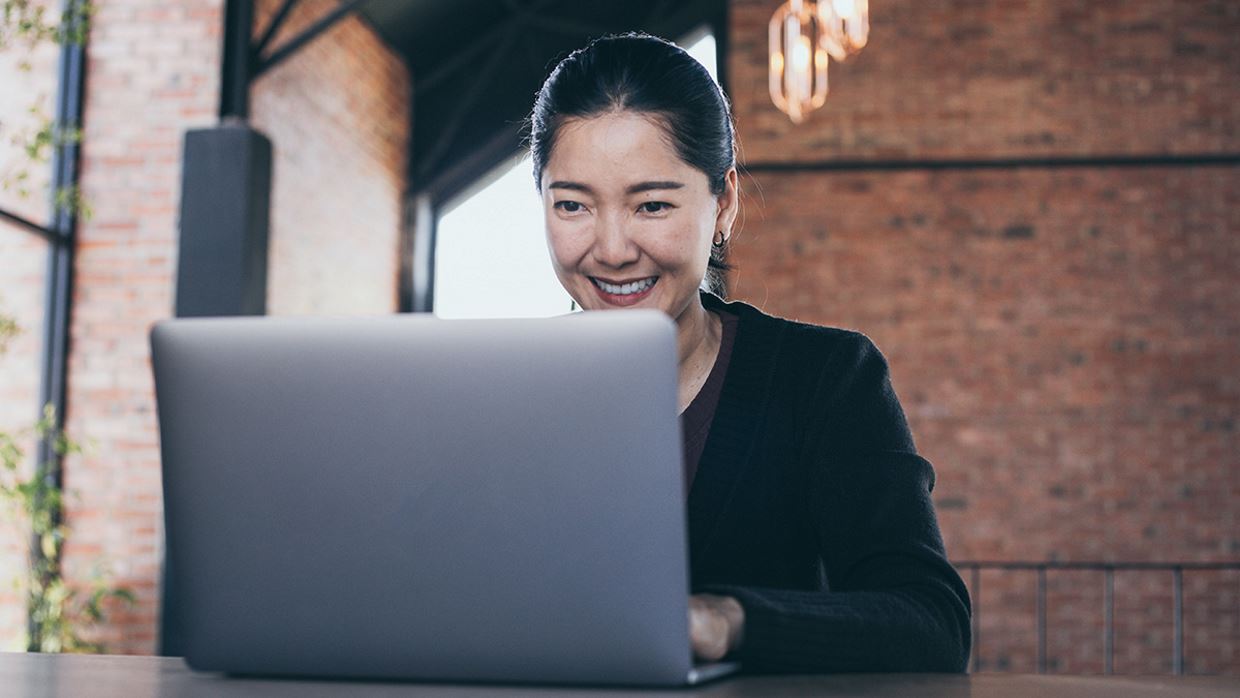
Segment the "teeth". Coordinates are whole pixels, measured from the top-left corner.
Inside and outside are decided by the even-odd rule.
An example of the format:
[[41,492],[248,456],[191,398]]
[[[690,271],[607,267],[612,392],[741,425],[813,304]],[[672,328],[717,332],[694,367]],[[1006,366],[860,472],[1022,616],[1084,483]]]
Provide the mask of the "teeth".
[[657,279],[657,277],[652,277],[642,280],[621,285],[617,285],[609,284],[597,279],[591,279],[598,287],[607,293],[614,295],[629,295],[642,292],[651,287]]

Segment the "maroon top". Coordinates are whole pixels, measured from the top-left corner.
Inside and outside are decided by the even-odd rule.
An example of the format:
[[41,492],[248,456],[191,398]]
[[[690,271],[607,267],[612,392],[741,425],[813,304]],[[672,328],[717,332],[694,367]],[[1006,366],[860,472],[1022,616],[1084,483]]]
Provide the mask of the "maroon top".
[[684,443],[685,493],[686,499],[694,479],[716,410],[730,359],[736,331],[738,316],[726,311],[718,311],[721,321],[721,342],[715,362],[705,382],[689,405],[681,415],[682,431]]

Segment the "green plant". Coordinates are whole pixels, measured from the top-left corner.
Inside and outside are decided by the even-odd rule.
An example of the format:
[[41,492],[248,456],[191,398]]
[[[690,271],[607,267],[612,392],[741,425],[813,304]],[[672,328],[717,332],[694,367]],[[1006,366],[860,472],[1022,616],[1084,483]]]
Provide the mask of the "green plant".
[[7,351],[7,346],[9,341],[18,334],[18,326],[14,319],[7,316],[0,314],[0,357]]
[[[109,587],[104,574],[97,570],[86,593],[71,587],[63,578],[62,553],[69,530],[64,521],[64,494],[60,486],[59,472],[63,458],[83,449],[62,431],[51,404],[32,428],[16,433],[0,432],[0,502],[31,534],[30,564],[20,583],[25,589],[28,624],[27,650],[43,652],[100,652],[105,647],[85,639],[78,632],[105,620],[105,608],[109,598],[132,604],[134,597],[129,589]],[[50,1],[4,0],[0,8],[0,52],[22,46],[28,53],[18,61],[19,69],[28,73],[32,68],[28,55],[44,42],[82,46],[86,40],[95,6],[88,0],[70,0],[62,4],[58,12],[49,11]],[[82,134],[78,124],[57,122],[45,114],[36,95],[28,111],[36,126],[6,135],[22,156],[14,171],[0,173],[0,188],[26,198],[32,194],[30,164],[47,162],[56,150],[80,143]],[[90,207],[75,184],[56,188],[51,197],[57,211],[89,219]],[[38,464],[28,478],[21,470],[26,458],[20,443],[33,436],[38,443],[50,444],[53,456]],[[0,314],[0,357],[20,330],[13,319]]]
[[20,41],[33,45],[45,40],[52,40],[58,43],[83,44],[89,29],[89,20],[94,11],[94,6],[87,0],[80,0],[68,3],[62,8],[57,22],[50,22],[46,4],[27,0],[4,0],[0,18],[0,50]]
[[[4,0],[0,15],[0,51],[9,50],[22,44],[28,53],[43,42],[50,41],[60,45],[79,45],[85,44],[95,6],[88,0],[69,0],[53,22],[44,3],[27,0]],[[27,111],[35,120],[35,126],[15,132],[9,136],[10,143],[21,151],[25,159],[18,162],[12,170],[0,174],[0,189],[15,192],[20,198],[30,198],[30,163],[45,163],[56,149],[79,143],[82,137],[78,123],[59,123],[45,114],[37,96]],[[75,186],[58,187],[52,194],[52,200],[58,211],[88,219],[92,211]],[[29,72],[32,68],[27,57],[18,62],[19,71]],[[0,122],[0,132],[9,131]]]
[[[29,565],[23,579],[28,620],[27,650],[35,652],[101,652],[106,649],[102,644],[85,640],[79,632],[106,620],[105,604],[110,598],[132,605],[136,598],[128,588],[109,586],[104,574],[97,570],[92,580],[89,594],[83,597],[64,581],[61,557],[69,529],[64,522],[64,495],[57,476],[63,457],[82,452],[82,446],[68,437],[59,426],[53,406],[47,405],[41,418],[32,428],[16,434],[0,431],[0,498],[12,514],[29,527],[32,542]],[[19,443],[29,435],[50,443],[56,457],[38,465],[29,476],[24,476],[21,468],[26,456]],[[0,357],[6,352],[8,342],[19,332],[17,323],[0,313]]]

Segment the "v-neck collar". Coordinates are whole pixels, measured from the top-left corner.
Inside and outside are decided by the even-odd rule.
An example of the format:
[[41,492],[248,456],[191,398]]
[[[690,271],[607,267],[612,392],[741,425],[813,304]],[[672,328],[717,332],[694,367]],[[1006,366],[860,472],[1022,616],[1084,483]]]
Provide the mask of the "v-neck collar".
[[774,357],[782,338],[783,326],[753,307],[739,302],[726,302],[711,294],[701,293],[702,301],[708,310],[720,310],[737,314],[738,321],[730,363],[710,430],[688,498],[687,506],[691,568],[703,559],[717,537],[718,525],[733,496],[739,477],[750,462],[752,452],[757,445],[755,436],[765,421],[775,365]]

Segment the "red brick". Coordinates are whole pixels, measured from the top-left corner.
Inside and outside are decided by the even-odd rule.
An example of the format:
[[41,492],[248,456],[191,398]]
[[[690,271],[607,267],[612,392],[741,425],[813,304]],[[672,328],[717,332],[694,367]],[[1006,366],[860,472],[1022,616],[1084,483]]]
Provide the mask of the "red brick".
[[[866,331],[883,347],[921,450],[937,465],[940,522],[953,559],[1237,560],[1240,381],[1235,381],[1240,335],[1237,167],[1173,167],[759,174],[745,181],[745,223],[736,238],[734,293],[779,314]],[[1234,49],[1240,13],[1233,3],[917,3],[910,0],[873,7],[871,44],[850,64],[832,67],[832,96],[807,123],[794,127],[765,97],[765,25],[776,2],[733,2],[731,85],[744,159],[752,163],[824,160],[1151,156],[1173,153],[1235,154],[1240,56]],[[1169,572],[1117,576],[1116,672],[1170,672]],[[1050,573],[1048,660],[1052,671],[1101,672],[1101,581],[1086,573]],[[982,670],[1035,670],[1032,573],[982,574]],[[1232,573],[1213,572],[1185,597],[1196,639],[1187,645],[1190,673],[1240,673],[1240,611]]]

